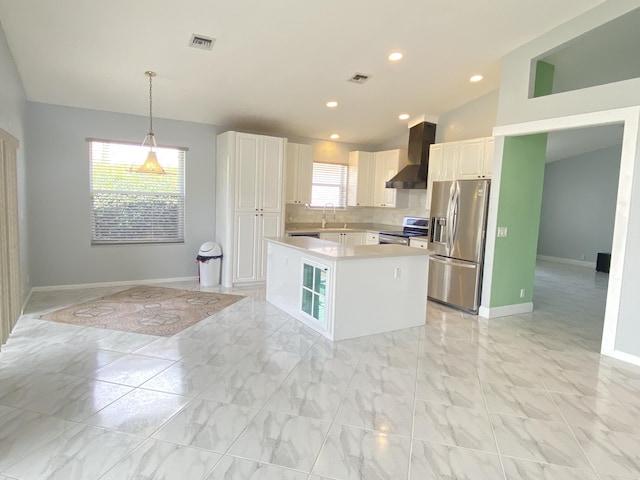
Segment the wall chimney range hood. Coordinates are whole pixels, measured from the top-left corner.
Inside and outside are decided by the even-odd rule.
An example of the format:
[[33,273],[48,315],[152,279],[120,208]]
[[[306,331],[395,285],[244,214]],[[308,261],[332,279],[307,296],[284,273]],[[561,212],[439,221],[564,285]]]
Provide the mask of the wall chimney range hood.
[[392,178],[386,182],[386,188],[405,189],[427,189],[427,181],[429,157],[429,149],[431,144],[435,143],[435,139],[436,125],[428,122],[421,122],[411,127],[409,132],[408,155],[408,165]]

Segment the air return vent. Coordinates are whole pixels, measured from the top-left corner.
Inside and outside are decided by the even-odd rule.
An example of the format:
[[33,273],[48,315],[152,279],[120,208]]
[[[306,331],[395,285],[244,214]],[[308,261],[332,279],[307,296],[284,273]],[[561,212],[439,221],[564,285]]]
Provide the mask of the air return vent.
[[193,34],[189,42],[189,46],[200,49],[207,50],[212,50],[215,40],[216,39],[208,37],[201,35]]
[[358,84],[362,84],[366,82],[370,77],[370,75],[360,73],[356,73],[348,80],[351,82]]

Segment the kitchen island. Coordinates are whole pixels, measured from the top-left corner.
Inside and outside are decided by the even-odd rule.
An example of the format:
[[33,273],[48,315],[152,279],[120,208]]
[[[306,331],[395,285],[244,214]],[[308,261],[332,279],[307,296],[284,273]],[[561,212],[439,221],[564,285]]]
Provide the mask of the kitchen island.
[[307,237],[277,237],[267,239],[267,270],[266,299],[271,303],[329,339],[340,340],[424,325],[426,317],[427,299],[428,254],[425,250],[396,245],[370,245],[348,246],[334,242]]

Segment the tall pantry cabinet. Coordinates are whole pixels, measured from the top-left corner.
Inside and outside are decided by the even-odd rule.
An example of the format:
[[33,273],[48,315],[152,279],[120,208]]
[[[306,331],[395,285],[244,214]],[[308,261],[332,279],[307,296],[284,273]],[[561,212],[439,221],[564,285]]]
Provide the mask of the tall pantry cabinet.
[[264,237],[281,235],[284,230],[284,156],[286,140],[281,138],[230,131],[219,135],[217,141],[216,206],[216,241],[222,246],[222,283],[226,288],[235,284],[260,282],[265,280],[266,270],[266,247]]

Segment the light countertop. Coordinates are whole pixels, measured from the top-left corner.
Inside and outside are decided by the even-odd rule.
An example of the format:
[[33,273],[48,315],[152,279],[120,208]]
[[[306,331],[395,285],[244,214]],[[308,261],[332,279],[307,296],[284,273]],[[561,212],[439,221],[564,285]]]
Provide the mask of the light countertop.
[[356,232],[361,231],[371,231],[375,232],[386,231],[402,230],[402,226],[370,223],[347,223],[345,228],[344,223],[329,222],[324,229],[317,223],[287,223],[285,226],[285,233],[294,232],[319,233],[326,232],[345,232],[352,231]]
[[354,260],[368,258],[385,258],[415,256],[427,256],[429,252],[427,250],[392,244],[347,246],[333,242],[310,237],[268,237],[266,240],[273,243],[309,252],[311,254],[333,260]]

